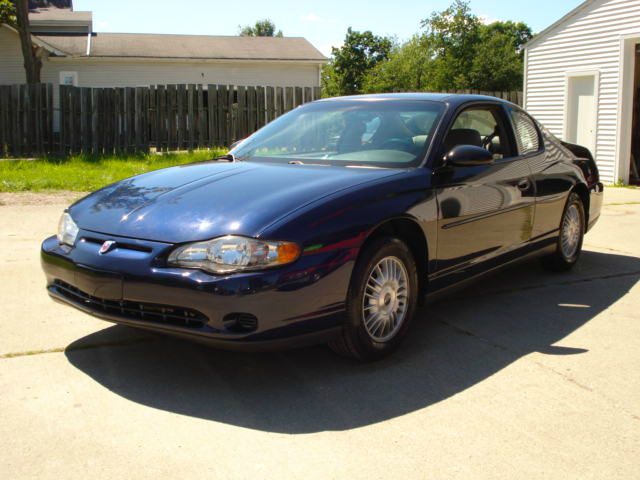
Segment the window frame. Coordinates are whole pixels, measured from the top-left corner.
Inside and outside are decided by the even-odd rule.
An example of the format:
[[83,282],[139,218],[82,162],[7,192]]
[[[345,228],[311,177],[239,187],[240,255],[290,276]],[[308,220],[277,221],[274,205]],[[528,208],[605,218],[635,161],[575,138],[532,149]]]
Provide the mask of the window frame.
[[443,151],[445,139],[462,113],[472,109],[477,109],[490,110],[494,115],[498,126],[501,130],[508,145],[509,154],[501,159],[495,160],[493,164],[511,161],[520,157],[516,141],[515,134],[510,117],[503,104],[499,102],[492,102],[481,101],[465,103],[458,107],[451,117],[445,130],[443,135],[440,139],[440,144],[438,147],[438,156],[436,160],[435,166],[441,166],[444,160],[444,156],[448,153]]
[[[64,86],[69,86],[78,87],[78,72],[76,71],[61,71],[59,74],[59,85]],[[63,83],[63,79],[68,76],[72,77],[72,84],[70,85]]]

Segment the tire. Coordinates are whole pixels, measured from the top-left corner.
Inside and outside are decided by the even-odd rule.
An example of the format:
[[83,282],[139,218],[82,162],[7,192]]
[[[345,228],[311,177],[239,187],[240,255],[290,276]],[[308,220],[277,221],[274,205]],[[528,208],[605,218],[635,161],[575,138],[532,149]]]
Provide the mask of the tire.
[[340,336],[329,344],[332,349],[339,354],[355,358],[362,361],[372,361],[385,357],[397,349],[405,337],[415,314],[418,295],[418,278],[416,265],[413,255],[405,243],[395,237],[380,237],[365,246],[354,268],[347,297],[346,308],[347,316],[344,328]]
[[546,270],[554,272],[565,272],[571,270],[579,260],[582,249],[585,231],[585,214],[584,205],[580,197],[575,193],[571,193],[566,204],[560,224],[559,235],[555,252],[541,259],[541,264]]

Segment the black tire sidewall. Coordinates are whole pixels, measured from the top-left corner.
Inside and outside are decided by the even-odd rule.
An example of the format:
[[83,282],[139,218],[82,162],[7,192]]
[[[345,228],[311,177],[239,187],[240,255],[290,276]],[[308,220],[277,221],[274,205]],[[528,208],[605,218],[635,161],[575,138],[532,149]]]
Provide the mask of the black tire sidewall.
[[[418,287],[418,281],[416,263],[411,252],[404,242],[394,237],[382,237],[367,245],[360,256],[353,272],[347,300],[347,315],[346,332],[361,358],[375,358],[383,356],[395,350],[404,339],[412,321],[417,307]],[[403,262],[408,275],[409,287],[408,306],[405,318],[401,327],[395,336],[386,342],[378,342],[370,337],[363,323],[362,316],[362,306],[366,283],[372,270],[381,259],[391,256],[396,257]]]

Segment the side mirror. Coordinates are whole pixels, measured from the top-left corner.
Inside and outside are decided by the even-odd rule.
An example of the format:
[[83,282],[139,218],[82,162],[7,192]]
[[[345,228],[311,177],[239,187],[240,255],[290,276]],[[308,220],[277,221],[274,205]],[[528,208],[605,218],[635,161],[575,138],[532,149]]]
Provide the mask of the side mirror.
[[451,150],[444,158],[445,165],[464,166],[475,166],[488,165],[494,162],[492,153],[481,147],[470,145],[458,145]]

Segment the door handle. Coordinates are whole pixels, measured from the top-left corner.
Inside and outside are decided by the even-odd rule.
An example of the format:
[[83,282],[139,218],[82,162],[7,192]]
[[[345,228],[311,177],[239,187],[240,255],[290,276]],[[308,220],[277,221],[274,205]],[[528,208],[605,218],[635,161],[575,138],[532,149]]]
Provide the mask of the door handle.
[[518,189],[523,192],[525,192],[529,190],[531,185],[530,181],[527,179],[523,179],[525,180],[521,180],[517,185]]

